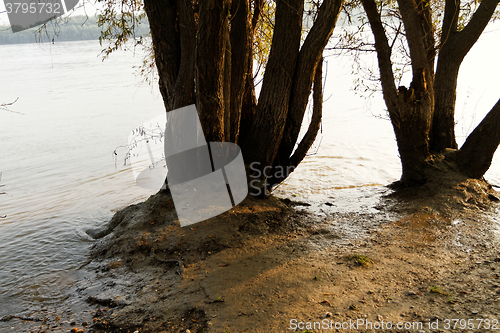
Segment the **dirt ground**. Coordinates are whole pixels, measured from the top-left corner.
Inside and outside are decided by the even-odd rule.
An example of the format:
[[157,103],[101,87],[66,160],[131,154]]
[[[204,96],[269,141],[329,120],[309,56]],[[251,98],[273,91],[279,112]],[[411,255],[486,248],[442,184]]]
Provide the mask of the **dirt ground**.
[[232,210],[206,221],[180,228],[171,197],[161,192],[143,203],[129,207],[117,213],[106,229],[89,231],[99,242],[92,248],[87,277],[79,282],[79,291],[96,310],[92,312],[93,320],[88,323],[73,323],[72,332],[192,332],[368,332],[377,331],[426,332],[487,332],[500,329],[500,226],[496,211],[496,193],[485,181],[460,180],[446,191],[433,192],[431,187],[405,191],[383,197],[373,213],[334,213],[318,216],[300,209],[305,204],[272,197],[266,200],[247,199]]
[[272,198],[265,200],[248,199],[234,209],[209,220],[182,228],[178,225],[171,196],[159,193],[144,203],[130,207],[116,215],[107,231],[113,231],[92,249],[93,260],[87,267],[96,273],[91,287],[84,288],[90,303],[101,305],[101,311],[94,313],[93,330],[105,332],[306,332],[353,331],[365,332],[391,329],[410,332],[446,332],[454,329],[466,332],[483,332],[500,329],[500,250],[498,246],[500,227],[495,211],[496,192],[485,182],[473,180],[461,180],[454,186],[433,195],[429,188],[411,190],[383,198],[377,207],[379,213],[334,213],[321,217],[292,208],[302,203]]

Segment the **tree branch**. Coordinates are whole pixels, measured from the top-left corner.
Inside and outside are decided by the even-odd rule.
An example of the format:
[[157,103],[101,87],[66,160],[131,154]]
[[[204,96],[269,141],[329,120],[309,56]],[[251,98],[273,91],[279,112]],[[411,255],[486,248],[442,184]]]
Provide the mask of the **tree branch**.
[[321,61],[324,49],[333,32],[342,4],[342,0],[325,0],[320,7],[318,12],[318,16],[306,38],[299,54],[295,71],[289,111],[282,141],[279,150],[279,164],[283,163],[287,164],[297,140],[313,83],[315,79],[315,72],[316,68]]
[[459,154],[459,162],[461,170],[467,175],[473,178],[481,178],[489,168],[491,164],[493,156],[500,142],[500,99],[481,122],[467,138],[465,142],[460,149]]
[[[252,120],[251,129],[244,141],[240,143],[245,159],[252,162],[259,162],[262,168],[272,165],[278,150],[282,137],[289,108],[293,81],[293,76],[295,72],[299,50],[302,30],[302,20],[304,5],[304,0],[278,0],[276,6],[275,25],[270,53],[256,110]],[[267,139],[262,136],[262,131],[267,133]]]
[[237,143],[239,138],[239,132],[242,106],[246,79],[247,75],[252,76],[252,73],[247,73],[248,64],[251,60],[251,51],[253,38],[250,8],[249,0],[233,0],[231,11],[231,30],[230,34],[231,46],[231,90],[230,123],[231,132],[229,140],[231,142]]
[[385,33],[375,0],[361,0],[365,11],[368,17],[375,40],[375,46],[377,53],[380,74],[384,99],[388,108],[389,112],[395,112],[397,109],[397,97],[398,93],[396,88],[392,66],[391,57],[391,51],[387,37]]
[[216,141],[225,142],[224,115],[225,111],[224,106],[224,62],[226,50],[226,39],[225,35],[229,28],[228,19],[229,9],[227,0],[204,0],[199,2],[199,12],[198,31],[196,53],[196,96],[198,113],[207,142]]
[[443,22],[442,27],[442,32],[441,36],[440,47],[442,47],[447,41],[450,35],[456,33],[460,10],[460,0],[446,0],[445,7]]
[[323,77],[322,78],[323,70],[322,72],[323,61],[321,58],[315,72],[313,94],[313,112],[310,124],[306,133],[293,154],[290,158],[289,165],[296,167],[304,158],[315,140],[321,124],[323,105],[323,87],[322,83]]
[[463,60],[469,51],[479,38],[490,21],[500,0],[483,0],[469,22],[462,31],[459,32],[450,36],[453,40],[451,44],[454,49],[456,57],[457,57]]
[[428,65],[426,51],[423,38],[421,25],[419,21],[419,15],[414,0],[398,0],[399,6],[406,32],[406,38],[410,50],[410,54],[414,78],[422,69],[428,69]]
[[194,77],[195,76],[194,67],[196,40],[196,32],[193,9],[192,10],[191,0],[177,0],[178,15],[180,36],[180,43],[181,55],[178,75],[174,86],[173,103],[173,109],[177,109],[194,103]]

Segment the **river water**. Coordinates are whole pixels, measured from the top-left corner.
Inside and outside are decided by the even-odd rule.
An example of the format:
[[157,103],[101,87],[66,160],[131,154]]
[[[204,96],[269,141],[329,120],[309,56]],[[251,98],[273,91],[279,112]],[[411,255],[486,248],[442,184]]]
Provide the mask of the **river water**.
[[[126,144],[129,133],[135,127],[163,112],[163,105],[157,87],[142,83],[142,78],[135,76],[133,67],[142,64],[141,52],[118,52],[102,63],[99,55],[100,45],[95,41],[0,46],[0,102],[10,102],[20,98],[10,109],[19,113],[0,111],[0,169],[2,173],[0,203],[0,221],[0,316],[24,312],[28,309],[56,306],[68,298],[65,292],[79,277],[79,269],[85,262],[89,247],[92,243],[85,230],[103,225],[120,208],[143,200],[155,192],[135,186],[130,166],[123,166],[123,159],[114,159],[113,150]],[[385,191],[383,186],[399,178],[400,168],[394,136],[390,123],[384,117],[384,105],[380,96],[362,98],[352,92],[351,64],[348,58],[327,57],[327,75],[325,89],[324,119],[321,132],[310,154],[286,182],[277,189],[277,194],[293,196],[298,200],[333,204],[329,209],[334,211],[357,210],[364,205],[369,208],[377,194]],[[499,98],[500,65],[496,59],[500,51],[497,25],[495,32],[487,33],[466,59],[461,72],[457,105],[457,131],[460,143]],[[496,158],[486,178],[495,184],[500,184],[500,159]],[[367,57],[365,62],[375,64],[375,58]]]

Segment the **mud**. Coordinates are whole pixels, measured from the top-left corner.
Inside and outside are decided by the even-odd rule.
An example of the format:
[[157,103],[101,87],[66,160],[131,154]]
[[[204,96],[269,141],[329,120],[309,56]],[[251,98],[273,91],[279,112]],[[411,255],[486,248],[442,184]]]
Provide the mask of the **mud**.
[[[447,332],[454,326],[464,332],[485,332],[499,327],[500,273],[499,225],[496,210],[496,192],[483,180],[459,180],[447,190],[439,192],[419,191],[393,193],[381,187],[379,201],[359,212],[338,211],[332,203],[324,202],[308,206],[303,203],[273,198],[266,200],[247,199],[234,209],[212,219],[183,228],[179,226],[171,198],[162,192],[139,204],[118,212],[108,226],[88,232],[101,240],[93,247],[86,270],[87,275],[76,283],[77,293],[87,301],[92,317],[88,324],[74,323],[83,332],[323,332],[344,331],[369,332],[378,330],[373,325],[401,324],[402,332]],[[69,332],[58,325],[61,332]]]

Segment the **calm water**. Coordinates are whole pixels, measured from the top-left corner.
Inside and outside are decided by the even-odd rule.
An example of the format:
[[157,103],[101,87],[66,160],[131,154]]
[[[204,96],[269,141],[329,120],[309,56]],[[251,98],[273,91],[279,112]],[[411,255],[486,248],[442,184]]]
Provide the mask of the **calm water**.
[[[86,229],[104,224],[118,208],[143,200],[155,192],[135,187],[130,167],[123,167],[120,159],[116,168],[112,153],[115,148],[126,144],[129,132],[137,125],[163,112],[163,105],[156,86],[140,85],[141,79],[133,75],[135,66],[141,64],[142,56],[119,52],[103,63],[98,56],[100,47],[95,41],[37,45],[22,45],[0,46],[0,101],[7,102],[20,98],[11,109],[24,114],[0,111],[0,166],[4,195],[0,195],[0,215],[8,215],[0,221],[0,315],[19,313],[28,308],[54,305],[66,298],[64,291],[78,276],[78,269],[85,261],[88,247],[92,242],[85,233]],[[326,84],[324,118],[322,132],[314,149],[316,154],[308,157],[277,192],[295,195],[300,200],[335,203],[334,209],[358,209],[362,199],[382,190],[381,186],[399,178],[400,168],[394,136],[389,121],[373,116],[383,114],[384,104],[379,96],[366,101],[349,90],[352,86],[351,65],[347,59],[328,58],[328,75]],[[498,80],[500,69],[497,59],[500,50],[497,31],[486,35],[465,61],[460,79],[459,98],[457,105],[457,129],[461,140],[482,118],[500,96]],[[500,185],[500,161],[498,157],[486,178]],[[367,58],[369,64],[375,59]]]

